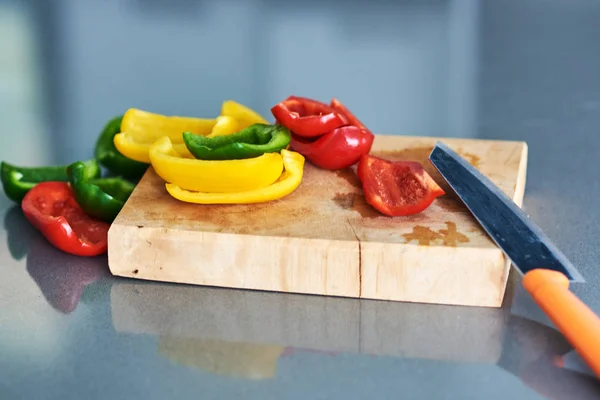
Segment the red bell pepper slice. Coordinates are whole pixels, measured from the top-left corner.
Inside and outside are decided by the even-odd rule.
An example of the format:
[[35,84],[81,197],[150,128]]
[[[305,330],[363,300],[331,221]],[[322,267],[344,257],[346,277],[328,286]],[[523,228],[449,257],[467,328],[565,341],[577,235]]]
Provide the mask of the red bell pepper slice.
[[306,98],[294,96],[291,96],[272,107],[271,111],[276,120],[287,128],[296,135],[304,137],[316,137],[348,124],[347,119],[327,105],[318,101]]
[[372,133],[356,116],[352,114],[348,108],[335,98],[331,99],[331,108],[335,111],[344,116],[347,120],[349,124],[360,128]]
[[365,154],[360,159],[357,170],[357,174],[362,183],[363,190],[366,201],[377,210],[383,214],[390,216],[404,216],[418,213],[428,208],[436,198],[445,194],[444,190],[439,186],[423,168],[420,163],[408,161],[388,161],[372,155]]
[[375,137],[368,131],[354,126],[349,125],[343,127],[337,128],[313,141],[305,139],[293,134],[291,140],[291,148],[304,156],[312,163],[320,168],[334,170],[348,167],[358,162],[362,155],[369,153]]
[[40,231],[45,238],[57,248],[68,253],[81,256],[95,256],[107,252],[107,237],[110,226],[108,223],[89,217],[81,208],[76,201],[69,185],[65,182],[50,182],[37,183],[24,197],[21,205],[24,215],[36,229]]

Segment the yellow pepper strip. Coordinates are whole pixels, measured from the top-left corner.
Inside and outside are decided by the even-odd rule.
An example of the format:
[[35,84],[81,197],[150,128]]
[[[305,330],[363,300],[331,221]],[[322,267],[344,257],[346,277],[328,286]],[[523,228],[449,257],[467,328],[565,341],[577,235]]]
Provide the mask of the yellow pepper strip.
[[237,132],[241,130],[240,125],[236,119],[232,117],[228,116],[218,116],[216,119],[216,123],[208,137],[213,137],[218,136],[229,135]]
[[217,121],[214,119],[174,116],[168,116],[131,108],[125,112],[121,125],[121,132],[127,132],[134,136],[141,134],[147,137],[152,135],[155,140],[163,136],[169,136],[172,140],[182,142],[182,133],[186,131],[201,135],[206,135],[210,134]]
[[[136,136],[132,135],[127,132],[123,132],[115,136],[114,141],[115,146],[120,153],[131,159],[149,164],[150,162],[149,151],[152,144],[156,141],[152,138],[147,139],[140,135]],[[173,143],[173,146],[177,152],[183,156],[190,158],[193,158],[192,154],[190,153],[185,144],[182,140],[181,143]]]
[[233,193],[210,193],[186,190],[173,183],[166,183],[166,189],[171,196],[181,201],[199,204],[245,204],[266,202],[279,199],[291,193],[300,185],[303,175],[303,170],[305,159],[302,155],[296,152],[285,150],[281,150],[285,170],[278,180],[269,186],[252,190],[240,191]]
[[283,169],[283,159],[280,153],[266,153],[258,157],[246,159],[232,160],[197,160],[189,154],[185,155],[178,152],[169,138],[165,136],[156,141],[150,148],[149,154],[151,163],[156,173],[165,181],[187,190],[214,193],[228,193],[241,192],[258,189],[271,185],[281,176]]
[[223,116],[227,116],[232,117],[238,121],[239,126],[239,130],[245,129],[247,127],[257,123],[268,124],[270,123],[259,114],[253,110],[241,104],[231,100],[227,100],[222,103],[221,114]]
[[139,132],[137,136],[128,132],[121,132],[114,136],[113,140],[116,148],[124,156],[137,161],[146,163],[150,163],[148,152],[151,145],[155,140],[153,137],[143,137]]
[[121,133],[116,134],[113,140],[118,151],[125,156],[134,160],[146,163],[150,163],[149,153],[150,147],[155,141],[163,136],[168,136],[178,152],[189,153],[183,144],[182,132],[190,132],[211,137],[232,134],[256,123],[262,123],[269,124],[266,120],[253,110],[241,104],[231,100],[223,101],[220,115],[214,119],[174,116],[168,116],[132,108],[127,110],[123,117],[121,125]]
[[188,117],[172,116],[167,116],[132,108],[127,110],[123,117],[121,124],[121,133],[118,133],[113,139],[115,146],[120,153],[129,158],[141,162],[150,163],[149,152],[150,146],[158,139],[163,136],[167,136],[172,140],[174,144],[183,144],[183,140],[182,133],[186,131],[192,132],[197,134],[208,135],[216,124],[217,119],[208,119]]

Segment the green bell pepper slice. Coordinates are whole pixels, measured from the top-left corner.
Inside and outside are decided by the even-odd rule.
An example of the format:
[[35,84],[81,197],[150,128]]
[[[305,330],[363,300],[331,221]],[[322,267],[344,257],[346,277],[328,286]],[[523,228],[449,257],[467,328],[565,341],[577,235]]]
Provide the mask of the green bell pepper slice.
[[121,123],[124,115],[113,117],[107,124],[106,124],[96,141],[94,155],[97,160],[113,175],[117,176],[121,176],[127,179],[138,181],[144,174],[149,166],[149,164],[130,159],[121,154],[116,148],[114,144],[114,138],[121,130]]
[[[29,190],[39,183],[50,181],[59,181],[66,182],[70,180],[67,171],[68,165],[36,167],[21,167],[12,165],[4,161],[0,165],[0,177],[4,191],[8,198],[20,205],[22,201]],[[85,173],[86,179],[91,179],[99,177],[101,173],[100,167],[95,158],[82,163],[86,166]]]
[[110,223],[114,220],[135,188],[134,184],[122,178],[116,177],[93,179],[87,179],[86,165],[82,162],[75,162],[68,167],[69,180],[76,200],[80,207],[89,215],[104,221]]
[[182,134],[185,145],[190,152],[195,158],[203,160],[228,160],[254,158],[260,156],[265,153],[275,152],[279,152],[288,146],[291,140],[290,130],[282,125],[271,125],[258,123],[250,126],[236,133],[222,136],[208,137],[188,132]]

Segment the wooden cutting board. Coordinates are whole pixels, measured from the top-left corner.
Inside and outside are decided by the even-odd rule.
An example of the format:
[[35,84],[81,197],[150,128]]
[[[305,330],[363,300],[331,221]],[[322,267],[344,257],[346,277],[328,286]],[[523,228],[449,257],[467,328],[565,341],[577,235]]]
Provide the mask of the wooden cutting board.
[[[293,193],[278,201],[248,205],[199,205],[180,202],[167,193],[163,182],[150,167],[111,226],[108,236],[108,259],[111,272],[115,275],[140,279],[236,288],[426,303],[500,307],[504,295],[510,264],[451,190],[427,159],[437,138],[377,135],[371,153],[390,160],[408,160],[421,162],[432,176],[447,192],[422,213],[406,217],[388,217],[380,214],[365,202],[360,183],[353,169],[338,171],[323,170],[306,163],[302,184]],[[526,143],[467,139],[441,139],[484,173],[520,206],[523,199],[526,179],[527,147]]]

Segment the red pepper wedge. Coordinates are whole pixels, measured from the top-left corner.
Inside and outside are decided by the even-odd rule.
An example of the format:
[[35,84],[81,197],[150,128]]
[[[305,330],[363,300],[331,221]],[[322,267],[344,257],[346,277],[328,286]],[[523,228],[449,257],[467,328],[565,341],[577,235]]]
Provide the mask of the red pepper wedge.
[[328,105],[318,101],[302,97],[295,96],[291,96],[272,107],[271,111],[276,120],[287,128],[296,135],[309,138],[316,137],[348,124],[347,119],[342,115],[334,110]]
[[383,214],[390,216],[405,216],[421,212],[428,208],[436,198],[445,194],[444,190],[437,184],[418,162],[406,161],[390,161],[371,155],[365,154],[360,159],[356,173],[361,181],[366,202]]
[[64,182],[49,181],[35,185],[24,197],[21,205],[24,215],[32,225],[38,229],[47,240],[56,247],[64,252],[80,256],[93,256],[104,254],[107,250],[107,237],[110,224],[93,218],[87,215],[78,204],[68,183]]
[[337,99],[333,98],[331,101],[331,107],[332,109],[345,117],[349,124],[360,128],[372,133],[357,117],[350,112],[350,110]]
[[343,127],[337,128],[326,134],[319,137],[315,140],[309,140],[292,134],[291,143],[292,149],[305,156],[310,162],[319,167],[324,169],[335,170],[348,167],[358,162],[362,155],[369,153],[375,137],[368,131],[355,126],[348,125]]

